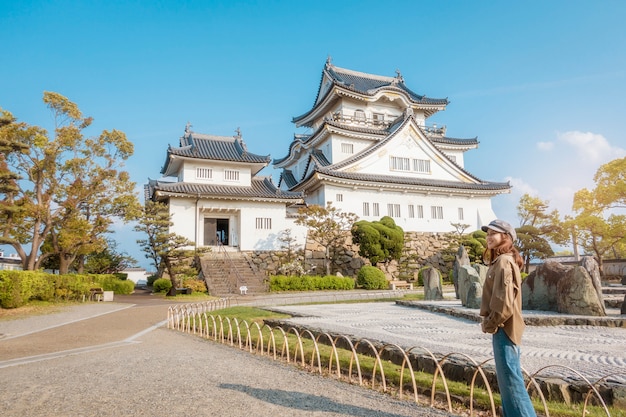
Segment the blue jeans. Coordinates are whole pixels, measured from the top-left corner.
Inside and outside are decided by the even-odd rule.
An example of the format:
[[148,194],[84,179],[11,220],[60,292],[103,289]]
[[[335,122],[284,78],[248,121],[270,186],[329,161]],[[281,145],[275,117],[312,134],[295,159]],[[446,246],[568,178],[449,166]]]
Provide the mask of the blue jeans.
[[536,417],[536,414],[525,386],[520,363],[520,348],[512,342],[501,327],[492,337],[492,341],[498,385],[500,392],[504,417]]

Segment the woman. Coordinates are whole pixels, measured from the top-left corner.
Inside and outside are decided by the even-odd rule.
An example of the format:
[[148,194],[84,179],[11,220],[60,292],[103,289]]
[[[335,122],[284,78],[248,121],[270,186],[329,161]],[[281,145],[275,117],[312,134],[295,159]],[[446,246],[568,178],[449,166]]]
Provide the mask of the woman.
[[519,347],[525,326],[521,312],[521,279],[520,268],[524,263],[513,243],[516,239],[515,229],[507,222],[500,220],[495,220],[482,228],[487,234],[487,249],[482,258],[489,267],[484,285],[480,313],[483,318],[482,331],[493,335],[492,340],[497,379],[502,402],[503,413],[505,417],[536,416],[534,409],[524,383],[520,362],[520,351]]

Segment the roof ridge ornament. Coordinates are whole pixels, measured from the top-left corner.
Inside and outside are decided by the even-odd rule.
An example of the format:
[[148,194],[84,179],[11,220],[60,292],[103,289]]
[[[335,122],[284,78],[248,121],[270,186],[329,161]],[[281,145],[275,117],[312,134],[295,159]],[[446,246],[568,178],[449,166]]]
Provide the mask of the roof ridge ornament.
[[185,127],[185,134],[191,133],[191,130],[192,124],[188,121]]
[[402,75],[400,70],[398,69],[396,69],[396,76],[394,82],[398,83],[404,83],[404,79]]

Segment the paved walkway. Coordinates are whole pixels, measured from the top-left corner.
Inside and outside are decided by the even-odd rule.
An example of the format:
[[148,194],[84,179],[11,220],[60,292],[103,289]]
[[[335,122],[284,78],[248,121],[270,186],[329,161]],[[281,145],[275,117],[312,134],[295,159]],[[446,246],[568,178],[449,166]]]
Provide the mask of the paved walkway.
[[257,417],[295,416],[343,417],[350,416],[411,417],[445,416],[449,414],[407,401],[399,401],[371,390],[305,372],[296,367],[193,336],[165,329],[163,325],[171,301],[140,295],[124,297],[116,296],[113,303],[90,303],[70,308],[62,312],[20,320],[0,321],[0,415],[4,417],[59,416],[136,416],[167,417],[177,415],[191,417],[208,415],[234,417],[253,415]]

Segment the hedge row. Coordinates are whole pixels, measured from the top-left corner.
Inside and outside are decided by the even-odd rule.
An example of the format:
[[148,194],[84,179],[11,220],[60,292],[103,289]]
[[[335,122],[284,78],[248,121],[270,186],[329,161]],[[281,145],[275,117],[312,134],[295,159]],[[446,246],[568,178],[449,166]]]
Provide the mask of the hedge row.
[[340,277],[332,275],[324,276],[290,276],[279,275],[270,277],[269,286],[271,291],[303,291],[326,290],[349,290],[354,289],[355,285],[354,279],[347,277]]
[[83,296],[88,297],[91,288],[99,287],[106,291],[113,291],[117,294],[130,294],[134,288],[134,282],[121,279],[112,274],[95,275],[91,274],[72,274],[58,275],[35,271],[0,270],[0,308],[16,308],[24,305],[32,300],[50,301],[69,300],[82,300]]

